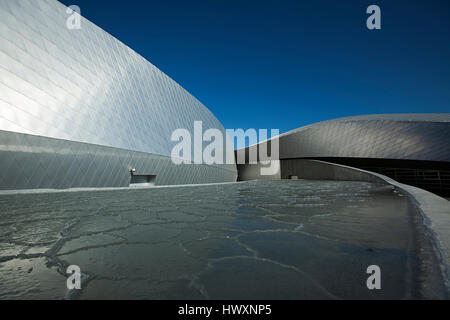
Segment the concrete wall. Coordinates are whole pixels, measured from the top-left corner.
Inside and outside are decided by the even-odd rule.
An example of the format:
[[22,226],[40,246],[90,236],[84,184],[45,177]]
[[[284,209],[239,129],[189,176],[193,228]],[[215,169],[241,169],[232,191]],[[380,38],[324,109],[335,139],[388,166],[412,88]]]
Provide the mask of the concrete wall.
[[[262,176],[258,173],[262,165],[238,165],[239,180],[262,180],[289,179],[291,175],[299,178],[297,179],[322,180],[334,180],[363,181],[381,183],[394,186],[398,188],[409,198],[411,203],[416,207],[424,219],[424,223],[432,236],[434,243],[434,247],[441,264],[441,271],[447,288],[448,296],[450,293],[450,201],[422,189],[400,183],[388,177],[375,173],[347,166],[315,160],[297,159],[292,159],[288,160],[281,160],[280,170],[279,175],[267,176]],[[431,288],[425,289],[432,290]]]
[[293,159],[289,160],[281,160],[281,179],[290,179],[291,176],[296,176],[300,179],[323,180],[343,180],[358,181],[379,182],[383,183],[385,181],[370,173],[350,167],[343,166],[321,161],[301,159]]
[[316,160],[296,159],[290,160],[280,160],[280,166],[273,174],[267,175],[261,174],[261,168],[267,168],[267,165],[257,164],[244,164],[238,165],[238,181],[259,180],[270,180],[289,179],[293,176],[295,176],[299,179],[322,180],[343,180],[358,181],[379,182],[383,183],[385,181],[369,173],[357,169]]
[[269,167],[260,163],[256,164],[243,164],[237,165],[238,173],[238,181],[259,180],[281,180],[281,172],[279,162],[278,159],[278,166],[274,169],[272,174],[262,174],[262,169]]
[[[314,160],[299,160],[284,160],[281,164],[281,177],[285,178],[291,175],[297,175],[299,179],[332,180],[349,180],[375,182],[389,184],[398,188],[407,196],[423,217],[425,225],[432,235],[436,252],[441,264],[441,271],[447,288],[448,296],[450,293],[450,201],[425,190],[408,185],[402,184],[388,177],[375,173],[341,165]],[[432,288],[424,288],[428,290],[432,290]]]

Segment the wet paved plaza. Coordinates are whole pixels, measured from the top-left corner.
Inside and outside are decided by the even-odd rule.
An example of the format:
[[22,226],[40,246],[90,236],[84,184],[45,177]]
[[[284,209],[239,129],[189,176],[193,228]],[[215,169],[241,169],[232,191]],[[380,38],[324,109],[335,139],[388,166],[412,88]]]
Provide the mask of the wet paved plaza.
[[[417,221],[406,198],[392,187],[362,182],[312,181],[286,181],[279,181],[136,189],[18,194],[0,194],[0,299],[352,299],[382,299],[422,298],[423,274],[434,268],[432,262],[423,262],[417,254],[420,245]],[[66,290],[66,270],[69,265],[78,265],[82,273],[82,290]],[[366,268],[377,264],[381,269],[381,290],[368,290]]]

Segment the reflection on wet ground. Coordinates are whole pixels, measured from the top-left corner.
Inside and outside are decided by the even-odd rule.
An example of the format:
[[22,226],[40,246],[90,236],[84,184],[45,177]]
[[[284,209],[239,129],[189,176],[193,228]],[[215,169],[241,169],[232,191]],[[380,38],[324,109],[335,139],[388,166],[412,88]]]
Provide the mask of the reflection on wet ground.
[[[162,188],[0,195],[0,299],[7,299],[250,299],[325,299],[420,298],[421,264],[416,254],[417,235],[408,201],[392,187],[362,182],[306,181],[255,182]],[[78,265],[83,273],[82,289],[67,291],[65,269],[70,265]],[[366,268],[376,264],[381,268],[382,290],[368,290]]]

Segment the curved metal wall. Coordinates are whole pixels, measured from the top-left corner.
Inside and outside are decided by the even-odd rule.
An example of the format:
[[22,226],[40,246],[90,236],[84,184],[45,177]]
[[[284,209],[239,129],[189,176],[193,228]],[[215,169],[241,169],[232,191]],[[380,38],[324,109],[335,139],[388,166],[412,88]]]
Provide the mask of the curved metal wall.
[[84,187],[96,188],[111,187],[129,187],[131,182],[129,168],[136,168],[138,174],[149,174],[156,175],[155,185],[164,185],[219,182],[236,180],[236,172],[211,165],[174,165],[169,157],[89,144],[3,131],[0,131],[0,190],[37,189],[58,189]]
[[[202,120],[204,129],[217,128],[225,134],[224,128],[211,112],[195,98],[174,81],[134,51],[86,19],[82,18],[81,29],[69,30],[66,26],[67,8],[56,0],[2,0],[0,6],[0,130],[97,145],[169,157],[174,143],[170,141],[172,132],[179,127],[193,132],[194,121]],[[224,171],[223,177],[213,181],[230,181],[230,176],[237,174],[235,164],[225,165],[214,165]],[[193,176],[192,183],[199,181]]]
[[[260,169],[263,164],[249,164],[249,153],[258,154],[258,150],[261,144],[266,144],[270,154],[271,142],[263,142],[240,150],[235,153],[245,152],[246,164],[238,164],[238,180],[289,178],[289,176],[296,176],[296,167],[300,168],[303,163],[300,159],[318,159],[360,167],[370,170],[381,170],[386,166],[393,170],[394,178],[408,183],[412,181],[421,186],[425,182],[429,188],[440,192],[448,189],[446,180],[448,168],[450,164],[450,114],[386,114],[358,116],[336,119],[321,122],[302,127],[283,134],[278,137],[279,150],[280,170],[271,176],[261,176]],[[426,181],[430,165],[438,176],[436,187]],[[409,168],[407,172],[400,169],[396,172],[397,168]],[[385,169],[382,174],[389,175]],[[378,159],[378,165],[373,164]],[[412,174],[413,178],[407,176]]]
[[391,159],[441,161],[450,161],[450,114],[418,115],[406,115],[378,115],[343,118],[322,122],[289,132],[280,136],[280,159],[299,158],[344,157]]

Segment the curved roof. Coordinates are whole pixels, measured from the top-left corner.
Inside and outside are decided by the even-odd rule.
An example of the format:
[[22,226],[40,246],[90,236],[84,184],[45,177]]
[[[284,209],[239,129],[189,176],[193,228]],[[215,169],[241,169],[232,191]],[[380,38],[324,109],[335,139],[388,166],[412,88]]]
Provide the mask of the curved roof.
[[381,120],[404,121],[417,121],[424,122],[422,121],[441,122],[450,122],[450,113],[427,113],[415,114],[411,113],[401,114],[396,114],[373,114],[365,115],[351,116],[334,119],[328,121],[342,121],[365,120]]
[[[450,114],[373,114],[340,118],[320,122],[305,126],[279,135],[279,159],[306,158],[324,158],[343,157],[416,160],[437,161],[450,162]],[[248,153],[268,141],[264,141],[257,144],[244,148],[248,158]]]
[[344,117],[328,120],[323,121],[300,127],[289,131],[280,135],[280,137],[287,135],[315,126],[323,125],[328,123],[337,122],[365,121],[387,121],[410,122],[450,122],[450,113],[427,113],[415,114],[411,113],[401,114],[396,114],[373,114],[352,116]]
[[341,118],[320,122],[293,130],[280,136],[280,158],[348,157],[369,158],[414,160],[443,161],[450,161],[450,114],[382,114],[380,115],[367,115]]

